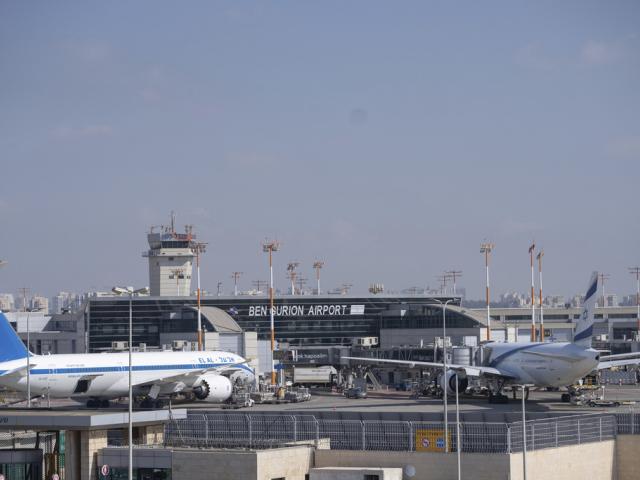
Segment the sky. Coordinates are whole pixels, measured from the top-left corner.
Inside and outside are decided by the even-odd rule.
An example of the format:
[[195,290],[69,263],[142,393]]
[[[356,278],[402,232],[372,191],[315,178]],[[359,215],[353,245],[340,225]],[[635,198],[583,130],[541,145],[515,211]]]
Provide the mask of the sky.
[[640,178],[640,4],[636,1],[495,1],[483,2],[389,1],[169,2],[156,0],[131,2],[0,2],[0,258],[8,262],[0,271],[0,291],[13,292],[28,286],[33,294],[108,289],[114,285],[148,286],[146,233],[151,225],[166,224],[174,210],[178,225],[191,224],[208,249],[202,260],[202,287],[207,290],[232,290],[231,272],[241,270],[240,288],[268,278],[267,260],[260,247],[265,236],[283,243],[275,257],[276,287],[286,289],[286,262],[299,261],[301,275],[313,281],[312,261],[323,259],[322,288],[351,283],[354,293],[365,293],[370,283],[382,283],[389,292],[415,286],[436,288],[443,270],[462,270],[459,284],[470,298],[483,298],[485,275],[480,242],[492,241],[491,290],[527,292],[530,282],[528,247],[533,240],[544,252],[544,293],[567,295],[583,292],[592,270],[608,273],[607,290],[627,295],[636,289],[627,267],[640,264],[639,182]]

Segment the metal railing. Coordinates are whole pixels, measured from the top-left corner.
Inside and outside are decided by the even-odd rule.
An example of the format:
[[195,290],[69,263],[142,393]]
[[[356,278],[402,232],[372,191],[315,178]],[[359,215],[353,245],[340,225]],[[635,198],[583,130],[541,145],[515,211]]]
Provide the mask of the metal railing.
[[631,409],[626,412],[616,412],[615,415],[617,423],[617,434],[631,434],[640,435],[640,410]]
[[[165,445],[177,447],[220,448],[274,448],[297,442],[327,442],[329,448],[339,450],[406,451],[444,451],[444,424],[439,422],[384,421],[319,419],[310,415],[255,415],[214,413],[210,414],[191,414],[185,419],[170,421],[165,428]],[[526,422],[527,450],[533,450],[609,440],[614,439],[618,431],[616,416],[607,414],[593,414],[551,418]],[[523,451],[523,422],[501,423],[465,422],[460,424],[460,439],[456,435],[455,423],[449,423],[449,451],[456,451],[459,442],[463,453],[509,453]],[[634,413],[633,422],[640,422],[640,415]],[[631,423],[639,433],[638,425]]]

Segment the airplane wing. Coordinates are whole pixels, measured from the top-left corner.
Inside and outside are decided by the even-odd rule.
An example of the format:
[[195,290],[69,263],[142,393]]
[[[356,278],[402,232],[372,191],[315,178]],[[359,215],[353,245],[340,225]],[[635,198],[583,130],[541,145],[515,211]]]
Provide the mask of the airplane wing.
[[628,365],[636,365],[640,364],[640,358],[630,358],[632,359],[609,360],[602,361],[598,364],[597,369],[600,370],[609,368],[614,367]]
[[[453,364],[447,364],[447,368],[463,371],[469,376],[475,377],[486,376],[495,376],[509,379],[510,378],[515,378],[509,373],[492,367],[482,366],[473,366]],[[344,356],[340,358],[345,359],[363,361],[375,363],[387,363],[407,366],[412,369],[416,366],[421,366],[433,368],[444,368],[443,363],[403,360],[396,360],[375,358],[351,357]]]
[[187,381],[204,374],[209,373],[214,373],[224,375],[235,372],[239,370],[239,366],[247,363],[247,361],[221,366],[211,367],[207,367],[162,378],[134,383],[134,386],[145,386],[159,384],[168,384]]
[[634,357],[638,357],[640,360],[640,351],[638,352],[633,352],[620,354],[606,355],[601,355],[600,358],[601,361],[607,361],[620,359]]

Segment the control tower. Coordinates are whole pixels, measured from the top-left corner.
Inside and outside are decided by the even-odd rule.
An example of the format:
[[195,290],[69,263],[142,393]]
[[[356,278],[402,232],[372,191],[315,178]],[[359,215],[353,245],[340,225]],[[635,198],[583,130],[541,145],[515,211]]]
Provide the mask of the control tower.
[[147,257],[149,261],[149,274],[150,296],[189,296],[191,291],[191,280],[193,259],[198,252],[198,244],[195,240],[196,236],[192,232],[192,226],[185,225],[185,233],[176,233],[175,228],[175,214],[171,212],[171,226],[152,226],[148,235],[149,250],[143,253],[143,257]]

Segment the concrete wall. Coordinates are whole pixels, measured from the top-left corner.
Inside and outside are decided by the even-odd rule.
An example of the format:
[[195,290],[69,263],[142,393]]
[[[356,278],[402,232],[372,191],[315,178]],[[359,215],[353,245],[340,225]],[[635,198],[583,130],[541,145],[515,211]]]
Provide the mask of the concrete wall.
[[616,480],[630,480],[640,477],[640,435],[618,435],[616,441],[615,461],[617,474]]
[[230,480],[245,479],[268,480],[283,477],[289,480],[304,480],[305,476],[313,465],[313,448],[309,446],[298,446],[294,447],[255,451],[233,450],[209,450],[205,451],[185,449],[174,449],[172,464],[173,468],[172,479],[177,480]]
[[348,467],[336,468],[325,467],[323,468],[315,468],[310,471],[310,480],[362,480],[365,475],[377,475],[380,480],[402,480],[403,476],[403,471],[399,468],[354,468]]
[[[615,440],[606,441],[539,450],[527,453],[527,480],[566,480],[570,478],[582,478],[592,480],[610,480],[615,478]],[[511,454],[511,480],[523,480],[522,454]]]
[[[457,478],[457,460],[455,454],[448,454],[424,452],[390,452],[368,451],[317,450],[315,454],[315,467],[329,467],[333,466],[354,467],[389,467],[404,468],[411,464],[415,469],[415,479],[443,480]],[[509,454],[463,454],[461,463],[462,477],[466,478],[471,476],[475,480],[509,480],[510,466]]]
[[[539,450],[527,454],[527,480],[565,480],[569,478],[587,478],[591,480],[612,480],[615,472],[614,457],[615,441],[608,441]],[[451,454],[420,452],[385,452],[318,450],[315,455],[316,467],[335,466],[366,467],[397,467],[402,468],[411,464],[416,470],[415,478],[427,478],[431,480],[441,480],[457,478],[457,462],[455,453]],[[522,454],[463,454],[461,458],[461,471],[464,478],[470,475],[476,480],[522,480]],[[626,465],[624,475],[638,475],[640,467],[640,443],[628,442],[626,455],[635,458]],[[619,476],[618,480],[637,478],[633,476]],[[630,453],[635,447],[635,454]]]

